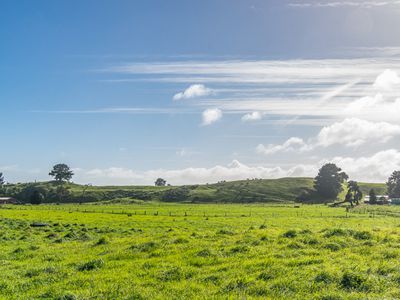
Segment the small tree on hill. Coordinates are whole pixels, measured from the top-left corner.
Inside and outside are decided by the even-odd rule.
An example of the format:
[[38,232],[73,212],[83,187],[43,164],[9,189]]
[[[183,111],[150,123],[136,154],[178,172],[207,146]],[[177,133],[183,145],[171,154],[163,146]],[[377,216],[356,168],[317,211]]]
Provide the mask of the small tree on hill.
[[387,188],[389,196],[389,197],[394,198],[400,198],[400,171],[394,171],[389,178],[387,183]]
[[328,163],[320,168],[319,172],[314,181],[314,187],[316,191],[319,195],[328,199],[336,199],[339,193],[343,190],[342,183],[348,179],[348,175],[333,163]]
[[377,204],[377,200],[378,200],[374,189],[371,189],[369,192],[369,204]]
[[155,182],[155,186],[165,186],[167,182],[165,182],[167,181],[161,178],[158,178]]
[[50,172],[49,175],[53,177],[58,183],[62,183],[66,181],[68,182],[72,177],[74,174],[72,170],[70,169],[68,165],[64,164],[56,164]]

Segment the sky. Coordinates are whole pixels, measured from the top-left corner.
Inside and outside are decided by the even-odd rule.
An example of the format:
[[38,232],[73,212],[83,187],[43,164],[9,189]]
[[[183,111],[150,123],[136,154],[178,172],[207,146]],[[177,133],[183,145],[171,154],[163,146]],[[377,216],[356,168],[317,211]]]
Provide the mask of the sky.
[[277,178],[289,176],[314,176],[325,162],[335,162],[355,180],[383,183],[393,170],[400,168],[400,1],[282,0],[204,0],[200,1],[174,0],[119,1],[3,0],[0,4],[0,118],[2,127],[0,146],[0,171],[10,183],[50,179],[48,173],[55,163],[66,163],[75,171],[74,182],[85,184],[141,185],[153,183],[160,176],[173,185],[212,182],[253,178]]

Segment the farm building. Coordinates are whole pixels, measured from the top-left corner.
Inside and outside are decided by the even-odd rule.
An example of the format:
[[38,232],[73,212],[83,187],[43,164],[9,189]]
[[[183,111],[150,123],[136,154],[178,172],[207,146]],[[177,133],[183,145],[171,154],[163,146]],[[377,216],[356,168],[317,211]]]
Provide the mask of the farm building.
[[0,197],[0,204],[16,204],[17,202],[17,200],[11,197]]

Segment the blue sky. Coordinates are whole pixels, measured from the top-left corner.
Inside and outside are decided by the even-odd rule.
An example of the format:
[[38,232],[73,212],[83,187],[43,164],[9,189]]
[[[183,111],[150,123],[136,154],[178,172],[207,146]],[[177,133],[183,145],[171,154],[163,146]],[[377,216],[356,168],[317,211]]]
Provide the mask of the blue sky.
[[39,1],[2,1],[0,5],[0,110],[3,127],[0,168],[10,182],[48,180],[47,174],[53,163],[64,162],[74,168],[76,182],[100,184],[150,184],[160,175],[173,184],[199,183],[257,177],[272,178],[287,176],[314,176],[319,166],[326,161],[332,161],[343,167],[355,180],[382,181],[396,168],[400,168],[400,123],[398,119],[400,82],[400,1],[394,1],[151,1]]

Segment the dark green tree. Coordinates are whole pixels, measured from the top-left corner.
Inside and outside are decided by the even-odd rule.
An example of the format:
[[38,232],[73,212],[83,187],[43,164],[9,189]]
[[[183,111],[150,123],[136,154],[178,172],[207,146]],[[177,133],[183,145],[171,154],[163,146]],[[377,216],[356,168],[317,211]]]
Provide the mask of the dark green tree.
[[348,178],[347,174],[334,164],[332,163],[328,163],[321,167],[318,174],[315,178],[314,183],[314,187],[318,195],[331,200],[336,199],[339,193],[343,190],[342,186],[343,182],[347,180]]
[[359,205],[361,200],[362,200],[363,196],[362,192],[357,182],[355,181],[349,181],[348,184],[348,191],[346,195],[345,201],[348,202],[349,202],[352,207],[354,202],[356,205]]
[[2,172],[0,172],[0,187],[5,184],[5,181],[4,176]]
[[374,189],[371,189],[369,192],[369,204],[377,204],[377,200],[378,200]]
[[394,171],[389,178],[386,184],[387,184],[387,188],[389,197],[394,198],[400,198],[400,171]]
[[350,181],[349,180],[348,185],[349,190],[352,194],[353,199],[356,204],[359,205],[359,204],[362,199],[363,195],[359,186],[357,182],[355,181]]
[[167,182],[162,178],[158,178],[155,182],[155,186],[165,186]]
[[49,175],[53,177],[57,182],[62,183],[66,181],[68,182],[72,177],[74,174],[72,170],[70,169],[68,165],[64,164],[56,164],[50,172]]
[[351,191],[349,190],[351,189],[349,189],[345,197],[345,202],[349,202],[352,208],[354,206],[353,201],[353,195]]
[[30,202],[31,204],[36,205],[41,204],[44,198],[43,194],[38,190],[34,190],[30,197]]

